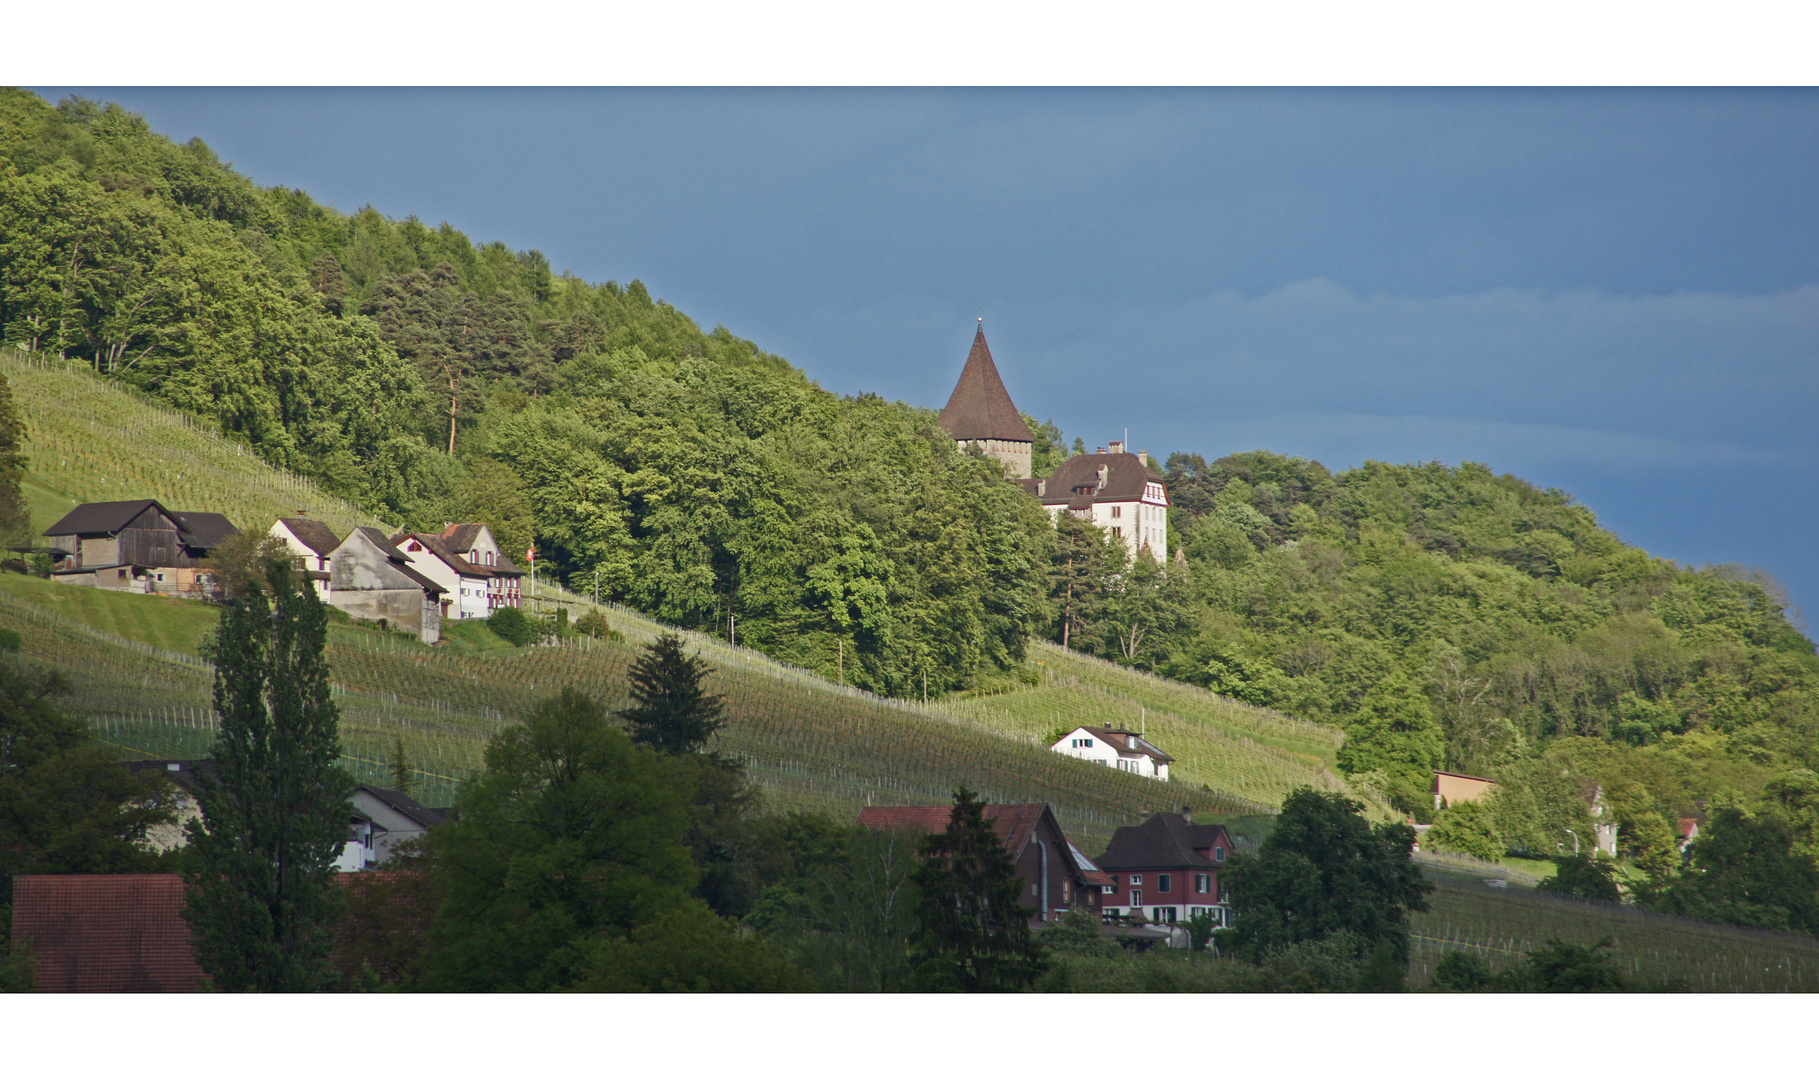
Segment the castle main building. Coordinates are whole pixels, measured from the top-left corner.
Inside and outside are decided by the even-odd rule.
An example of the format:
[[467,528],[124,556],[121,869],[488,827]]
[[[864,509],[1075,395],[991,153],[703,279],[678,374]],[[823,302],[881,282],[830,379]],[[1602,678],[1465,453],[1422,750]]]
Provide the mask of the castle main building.
[[1149,467],[1147,455],[1128,453],[1121,442],[1069,458],[1047,478],[1032,477],[1033,433],[1010,398],[985,342],[982,320],[960,377],[939,422],[963,449],[976,444],[986,455],[1004,463],[1011,478],[1056,517],[1062,512],[1094,522],[1114,538],[1123,541],[1133,560],[1146,548],[1160,562],[1167,557],[1167,512],[1169,500],[1164,478]]

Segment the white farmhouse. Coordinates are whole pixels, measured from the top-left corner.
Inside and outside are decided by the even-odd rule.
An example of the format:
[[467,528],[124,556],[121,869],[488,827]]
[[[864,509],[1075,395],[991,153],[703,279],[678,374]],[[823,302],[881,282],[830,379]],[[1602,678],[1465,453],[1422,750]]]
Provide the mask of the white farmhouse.
[[489,610],[504,606],[521,607],[521,581],[523,573],[502,551],[486,523],[469,522],[465,523],[446,523],[441,538],[448,548],[475,566],[486,569],[489,573]]
[[1115,539],[1122,541],[1133,559],[1146,549],[1159,563],[1168,555],[1167,514],[1170,503],[1164,478],[1148,467],[1146,454],[1126,452],[1124,444],[1116,441],[1092,454],[1077,455],[1064,462],[1047,479],[1024,479],[1020,485],[1040,501],[1053,518],[1064,512],[1094,523]]
[[1118,729],[1083,726],[1075,729],[1052,744],[1051,749],[1056,752],[1099,763],[1141,776],[1167,781],[1169,777],[1169,766],[1173,759],[1149,742],[1140,734]]
[[330,557],[343,541],[324,521],[306,517],[279,518],[270,529],[270,535],[282,541],[296,563],[313,583],[319,598],[326,602],[331,600]]
[[483,619],[491,614],[492,570],[475,565],[453,551],[439,535],[426,533],[399,533],[391,538],[391,542],[414,569],[444,589],[443,618]]

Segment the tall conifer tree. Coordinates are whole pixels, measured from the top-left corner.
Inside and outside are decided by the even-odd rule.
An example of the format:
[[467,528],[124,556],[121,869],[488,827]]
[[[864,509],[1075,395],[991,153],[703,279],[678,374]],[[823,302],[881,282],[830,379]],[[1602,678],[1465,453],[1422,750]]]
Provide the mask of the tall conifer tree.
[[948,830],[927,837],[922,848],[923,862],[914,874],[920,891],[916,945],[917,977],[927,989],[973,992],[1000,992],[1025,988],[1044,970],[1040,947],[1026,921],[1035,913],[1018,902],[1022,887],[1013,860],[990,822],[986,822],[978,795],[962,786],[956,793]]
[[344,900],[333,878],[333,865],[348,836],[352,779],[339,765],[338,710],[332,701],[324,649],[327,621],[325,606],[285,563],[274,559],[266,567],[266,590],[249,590],[229,603],[205,652],[215,665],[214,703],[221,722],[214,753],[219,777],[199,794],[201,817],[187,826],[193,857],[185,916],[192,926],[195,957],[221,990],[297,992],[329,989],[338,979],[329,957]]
[[667,633],[657,638],[632,666],[629,673],[634,706],[616,713],[630,724],[633,742],[669,754],[700,752],[723,723],[724,705],[722,697],[706,693],[701,684],[710,667],[697,656],[685,655],[681,638]]

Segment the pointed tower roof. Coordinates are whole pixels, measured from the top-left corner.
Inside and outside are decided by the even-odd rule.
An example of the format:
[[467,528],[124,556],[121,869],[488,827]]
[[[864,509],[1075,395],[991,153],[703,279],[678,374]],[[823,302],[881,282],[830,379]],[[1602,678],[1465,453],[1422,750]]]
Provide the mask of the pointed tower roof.
[[987,439],[1033,443],[1034,437],[1007,392],[991,357],[981,326],[976,335],[958,382],[940,417],[940,425],[956,440]]

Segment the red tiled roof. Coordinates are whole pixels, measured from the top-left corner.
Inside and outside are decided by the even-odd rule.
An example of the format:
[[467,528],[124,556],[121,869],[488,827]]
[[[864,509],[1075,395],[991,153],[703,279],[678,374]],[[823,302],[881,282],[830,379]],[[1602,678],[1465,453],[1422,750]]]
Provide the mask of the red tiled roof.
[[1033,443],[1034,437],[1007,392],[992,359],[981,328],[977,333],[957,384],[939,419],[941,426],[956,440],[987,439]]
[[[952,811],[951,805],[924,806],[868,807],[860,812],[856,825],[877,829],[915,829],[928,833],[941,833],[947,831]],[[1045,808],[1045,804],[986,804],[982,815],[989,821],[1012,856],[1016,857],[1027,844],[1036,824]]]
[[191,955],[188,926],[179,914],[184,900],[184,881],[175,874],[25,875],[14,878],[13,940],[29,937],[35,960],[34,983],[39,992],[194,992],[205,975]]
[[[188,924],[181,917],[185,886],[177,874],[80,874],[76,875],[25,875],[14,878],[13,940],[30,937],[34,959],[34,990],[53,993],[98,992],[196,992],[206,975],[192,957]],[[344,889],[358,881],[370,883],[409,875],[411,871],[366,871],[333,875]]]

